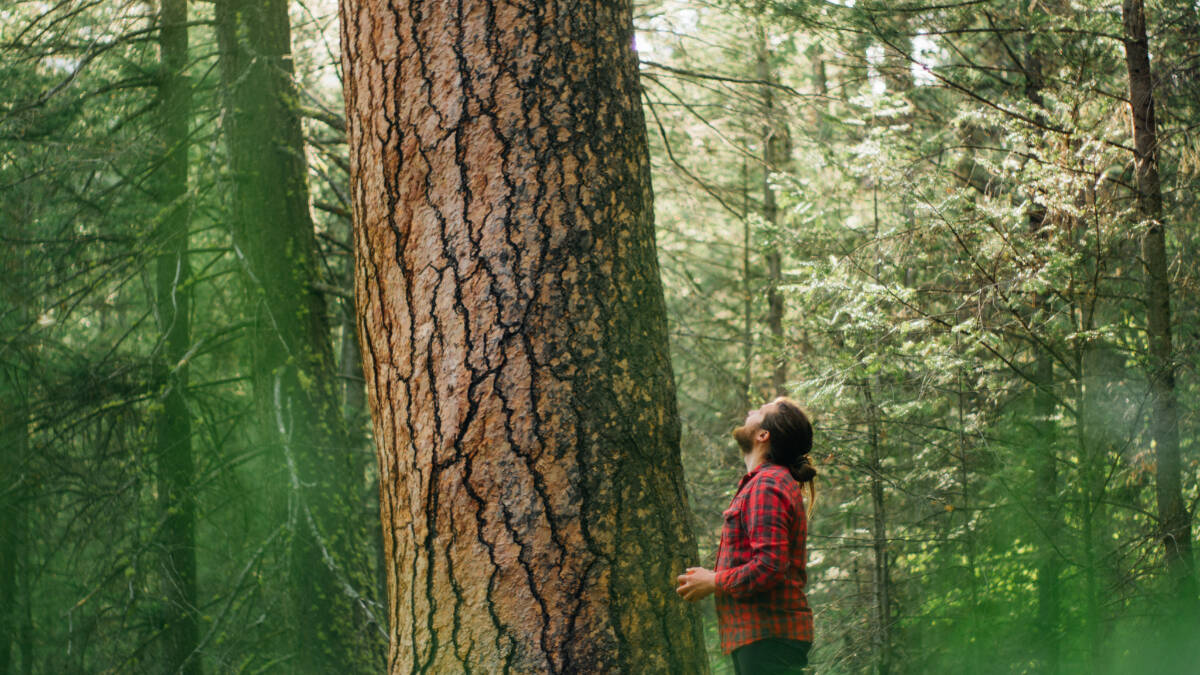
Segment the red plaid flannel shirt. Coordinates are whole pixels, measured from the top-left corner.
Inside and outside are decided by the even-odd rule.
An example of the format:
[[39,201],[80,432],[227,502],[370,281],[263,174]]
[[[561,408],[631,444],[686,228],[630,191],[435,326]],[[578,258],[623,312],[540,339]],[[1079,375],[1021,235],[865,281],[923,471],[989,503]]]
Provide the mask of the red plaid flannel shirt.
[[764,462],[742,477],[738,490],[724,516],[724,523],[715,567],[717,592],[715,598],[721,644],[724,654],[756,640],[774,637],[813,641],[813,621],[804,590],[806,583],[806,543],[807,525],[800,485],[785,467]]

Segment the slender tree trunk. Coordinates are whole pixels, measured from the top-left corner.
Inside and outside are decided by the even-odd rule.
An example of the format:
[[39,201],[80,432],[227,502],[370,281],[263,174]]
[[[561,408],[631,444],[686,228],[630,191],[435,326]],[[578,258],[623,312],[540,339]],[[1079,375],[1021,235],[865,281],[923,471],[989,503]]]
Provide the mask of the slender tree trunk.
[[[975,636],[981,635],[980,621],[981,595],[977,573],[978,567],[976,533],[972,523],[972,514],[975,507],[970,498],[971,494],[969,451],[965,415],[968,404],[963,368],[957,368],[956,386],[957,390],[958,456],[959,482],[962,492],[960,511],[963,521],[963,542],[966,560],[967,620],[968,635]],[[982,645],[969,641],[964,647],[966,651],[967,672],[979,672],[981,668],[980,658]],[[961,335],[955,333],[955,352],[962,355]],[[957,316],[955,323],[961,323],[961,316]]]
[[[22,508],[17,512],[21,519],[17,525],[17,541],[19,546],[18,563],[18,579],[22,600],[20,604],[21,618],[18,635],[21,658],[21,674],[26,675],[33,675],[35,662],[34,643],[32,564],[33,555],[32,538],[30,534],[33,530],[33,516],[30,508]],[[28,443],[28,426],[24,442]]]
[[[31,521],[34,510],[31,506],[35,493],[31,486],[30,455],[31,412],[30,374],[36,372],[38,353],[37,338],[28,330],[37,311],[36,282],[28,272],[27,250],[7,248],[0,252],[0,262],[13,282],[0,286],[0,330],[7,338],[0,364],[0,675],[32,672],[31,581]],[[28,236],[31,215],[25,199],[11,199],[0,216],[6,236]]]
[[[1036,489],[1034,493],[1035,517],[1041,520],[1042,541],[1039,547],[1037,584],[1038,590],[1037,616],[1034,627],[1034,639],[1039,644],[1044,672],[1048,675],[1056,675],[1060,670],[1058,627],[1061,614],[1061,599],[1059,586],[1061,582],[1062,558],[1059,549],[1062,526],[1059,514],[1057,455],[1055,449],[1055,426],[1054,368],[1052,355],[1042,346],[1034,344],[1033,393],[1031,415],[1035,446],[1033,469]],[[1042,107],[1043,68],[1040,55],[1033,46],[1033,35],[1027,35],[1024,43],[1026,97],[1036,106]],[[1028,218],[1029,237],[1037,241],[1045,241],[1048,237],[1044,230],[1047,211],[1036,203],[1036,195],[1029,194],[1031,208]],[[1040,326],[1046,313],[1047,295],[1038,292],[1033,298],[1030,325]],[[1039,111],[1035,117],[1044,123],[1046,117]]]
[[1142,255],[1145,271],[1145,297],[1147,309],[1147,336],[1149,341],[1151,412],[1150,429],[1155,448],[1157,469],[1156,486],[1157,505],[1167,569],[1176,596],[1194,612],[1196,601],[1196,589],[1191,540],[1191,517],[1183,499],[1181,483],[1181,465],[1171,320],[1169,274],[1161,189],[1158,171],[1158,153],[1152,78],[1143,0],[1123,0],[1122,7],[1133,128],[1137,203],[1146,228],[1142,238]]
[[161,335],[155,366],[155,381],[164,388],[157,421],[156,460],[160,511],[163,522],[159,539],[162,590],[165,607],[162,617],[163,672],[195,675],[201,672],[201,659],[194,653],[199,640],[196,595],[195,509],[190,412],[187,403],[188,372],[187,353],[190,342],[190,291],[188,177],[188,130],[191,111],[191,90],[185,72],[188,51],[187,0],[163,0],[159,18],[159,34],[163,78],[160,90],[160,137],[162,160],[158,170],[161,223],[159,230],[159,253],[156,262],[156,288],[155,307]]
[[826,122],[826,118],[830,113],[830,105],[827,99],[828,93],[828,82],[825,57],[822,43],[818,40],[806,50],[810,60],[811,70],[812,88],[815,99],[809,109],[808,121],[811,132],[815,134],[816,138],[823,141],[827,140],[829,136],[829,126]]
[[291,487],[289,509],[292,539],[290,589],[298,670],[306,672],[372,672],[382,663],[381,629],[372,613],[369,532],[362,505],[367,496],[363,473],[370,456],[358,453],[343,421],[326,302],[314,286],[319,280],[315,234],[310,210],[304,147],[293,79],[288,3],[284,0],[218,0],[216,10],[223,87],[224,121],[234,182],[233,207],[233,240],[250,282],[255,330],[252,340],[252,372],[262,438],[276,448]]
[[912,41],[909,35],[910,14],[898,13],[888,18],[888,22],[892,25],[892,29],[886,33],[883,46],[883,61],[881,65],[881,73],[889,93],[899,95],[906,95],[912,90],[914,83],[912,72]]
[[[27,517],[24,461],[28,456],[28,411],[22,364],[5,364],[4,372],[0,374],[0,441],[0,551],[0,675],[16,672],[14,655],[17,650],[22,618],[19,612],[28,610],[18,598],[22,585],[21,580],[28,572],[21,563],[25,560],[28,547]],[[23,667],[28,670],[31,657],[27,647],[20,650]]]
[[887,517],[882,478],[882,450],[880,441],[879,412],[874,401],[873,382],[866,380],[862,384],[867,415],[868,439],[870,458],[870,483],[872,510],[873,585],[875,629],[872,633],[875,639],[875,647],[878,660],[878,672],[882,675],[889,673],[891,664],[891,606],[887,532]]
[[[341,328],[342,332],[339,369],[342,382],[342,410],[346,425],[350,428],[352,435],[365,421],[365,415],[368,415],[362,367],[362,357],[356,331],[356,322],[353,315],[344,316]],[[350,278],[346,287],[352,287],[354,279]],[[353,276],[353,266],[350,266],[349,276]]]
[[785,170],[790,154],[790,137],[787,122],[782,118],[783,112],[775,107],[773,84],[777,78],[771,63],[772,56],[765,27],[760,19],[757,23],[756,75],[759,80],[769,84],[761,85],[763,126],[761,139],[764,165],[762,186],[763,198],[762,216],[765,223],[773,230],[769,237],[772,241],[766,247],[765,254],[768,271],[768,328],[771,334],[774,365],[771,380],[771,388],[778,395],[786,395],[787,363],[783,323],[785,310],[783,296],[779,288],[782,281],[782,258],[779,245],[773,240],[778,236],[774,231],[779,225],[779,215],[775,189],[772,184],[771,173]]
[[1061,588],[1062,557],[1059,550],[1062,526],[1059,512],[1057,456],[1055,450],[1056,426],[1053,421],[1056,405],[1052,391],[1054,374],[1052,358],[1044,350],[1035,348],[1034,387],[1032,418],[1036,444],[1034,465],[1035,495],[1034,503],[1037,515],[1042,521],[1043,532],[1038,559],[1038,601],[1035,638],[1042,646],[1043,670],[1049,675],[1060,672],[1060,661],[1058,629],[1061,613]]
[[698,611],[674,594],[674,577],[698,556],[686,505],[663,295],[656,261],[648,158],[629,3],[548,1],[519,7],[495,2],[390,4],[380,0],[342,1],[343,46],[358,260],[356,288],[368,391],[378,442],[391,619],[390,672],[705,672]]
[[753,358],[754,354],[754,298],[752,265],[751,261],[752,235],[749,200],[749,173],[747,161],[743,158],[741,179],[742,185],[742,258],[741,262],[742,278],[742,352],[742,410],[748,410],[751,406],[751,397],[754,380]]
[[[1076,372],[1080,375],[1075,383],[1078,415],[1076,421],[1079,467],[1079,483],[1078,488],[1083,549],[1084,596],[1082,626],[1087,648],[1086,660],[1089,672],[1097,672],[1101,665],[1101,654],[1104,646],[1101,632],[1099,568],[1103,543],[1099,538],[1104,535],[1107,519],[1104,501],[1105,489],[1103,471],[1107,455],[1106,443],[1108,436],[1105,422],[1110,412],[1104,408],[1104,395],[1107,391],[1108,378],[1101,365],[1104,361],[1104,347],[1080,342],[1075,349]],[[1076,328],[1080,331],[1095,329],[1090,318],[1083,317]]]

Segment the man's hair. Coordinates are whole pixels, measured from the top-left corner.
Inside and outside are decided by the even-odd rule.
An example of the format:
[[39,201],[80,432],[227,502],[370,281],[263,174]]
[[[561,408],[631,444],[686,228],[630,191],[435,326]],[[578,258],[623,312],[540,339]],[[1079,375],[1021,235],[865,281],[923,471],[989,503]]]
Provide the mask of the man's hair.
[[774,400],[775,405],[763,414],[761,428],[770,433],[767,461],[787,468],[798,482],[809,483],[812,491],[811,481],[816,477],[816,470],[812,467],[808,456],[812,448],[813,430],[808,417],[800,407],[793,401],[784,397]]

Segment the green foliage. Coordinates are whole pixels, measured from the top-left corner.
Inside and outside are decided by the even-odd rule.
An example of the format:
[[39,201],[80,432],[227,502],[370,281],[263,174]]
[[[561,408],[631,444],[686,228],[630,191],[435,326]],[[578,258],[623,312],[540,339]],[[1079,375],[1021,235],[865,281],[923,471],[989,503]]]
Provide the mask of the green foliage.
[[[725,434],[749,405],[765,398],[772,363],[788,362],[788,391],[817,415],[820,497],[811,530],[810,595],[819,623],[815,659],[820,672],[1092,672],[1102,661],[1138,673],[1137,660],[1181,650],[1188,640],[1116,643],[1115,636],[1170,615],[1155,506],[1155,459],[1147,434],[1147,353],[1138,221],[1130,187],[1133,177],[1127,107],[1119,98],[1127,89],[1119,6],[997,3],[924,7],[910,3],[811,3],[803,1],[724,7],[668,1],[642,26],[648,108],[657,114],[655,175],[658,216],[685,427],[693,430],[684,447],[700,530],[709,543],[737,474],[736,450]],[[1173,88],[1165,88],[1158,110],[1173,264],[1181,428],[1185,501],[1196,504],[1195,394],[1194,267],[1194,111]],[[754,81],[756,21],[787,56],[772,62],[794,147],[789,166],[767,168],[784,214],[777,225],[762,222],[761,84]],[[767,252],[783,252],[786,340],[776,341],[766,331]],[[1170,28],[1154,47],[1156,73],[1191,72],[1183,45],[1195,42]],[[1169,5],[1152,9],[1152,28],[1175,20],[1195,27],[1194,13]],[[886,581],[871,576],[880,541],[888,553]],[[888,587],[890,624],[880,625],[880,585]],[[1039,385],[1038,363],[1050,362],[1051,380]],[[1173,79],[1182,90],[1196,92],[1191,74]],[[881,505],[870,498],[875,483],[884,488]]]
[[[704,565],[713,564],[721,519],[743,466],[728,431],[773,392],[771,373],[786,364],[786,390],[815,413],[819,497],[811,514],[809,588],[819,633],[813,657],[817,672],[1182,672],[1196,662],[1193,616],[1182,615],[1166,577],[1156,495],[1158,465],[1148,432],[1148,356],[1140,240],[1147,227],[1136,209],[1120,5],[1096,1],[963,3],[659,0],[637,6],[637,36],[683,436],[685,469]],[[155,260],[168,247],[160,226],[177,205],[189,210],[192,277],[176,290],[191,294],[188,406],[194,447],[200,655],[208,671],[291,672],[296,624],[288,602],[289,552],[299,515],[281,450],[259,427],[249,328],[262,301],[229,237],[231,179],[220,127],[221,86],[211,4],[191,3],[189,80],[194,95],[188,192],[179,203],[159,204],[153,192],[162,158],[156,8],[144,3],[19,2],[0,7],[0,258],[1,373],[0,544],[0,668],[53,672],[146,672],[158,669],[166,607],[156,546],[170,510],[162,508],[155,436],[166,384],[156,370],[164,333],[155,309]],[[1200,498],[1198,240],[1200,21],[1188,3],[1156,2],[1148,6],[1172,299],[1184,501],[1193,512]],[[326,0],[293,4],[293,60],[305,132],[321,291],[328,291],[331,337],[342,350],[337,382],[358,457],[368,457],[370,437],[355,352],[348,198],[335,4]],[[713,672],[730,672],[708,603],[706,627]],[[763,131],[787,127],[787,160],[768,163]],[[775,290],[784,298],[783,335],[772,333],[768,297]],[[373,470],[366,470],[356,513],[374,513]],[[361,588],[364,607],[382,618],[379,590]],[[304,389],[332,386],[304,371]],[[780,278],[773,278],[769,256],[780,256]],[[779,208],[767,214],[767,189]]]

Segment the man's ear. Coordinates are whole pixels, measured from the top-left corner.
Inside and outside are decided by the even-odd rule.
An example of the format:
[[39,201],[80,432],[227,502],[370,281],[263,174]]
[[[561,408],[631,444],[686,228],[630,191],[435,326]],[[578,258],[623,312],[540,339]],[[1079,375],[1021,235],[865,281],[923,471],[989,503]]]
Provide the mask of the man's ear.
[[756,440],[761,443],[765,443],[770,437],[770,432],[766,430],[759,429],[756,434]]

